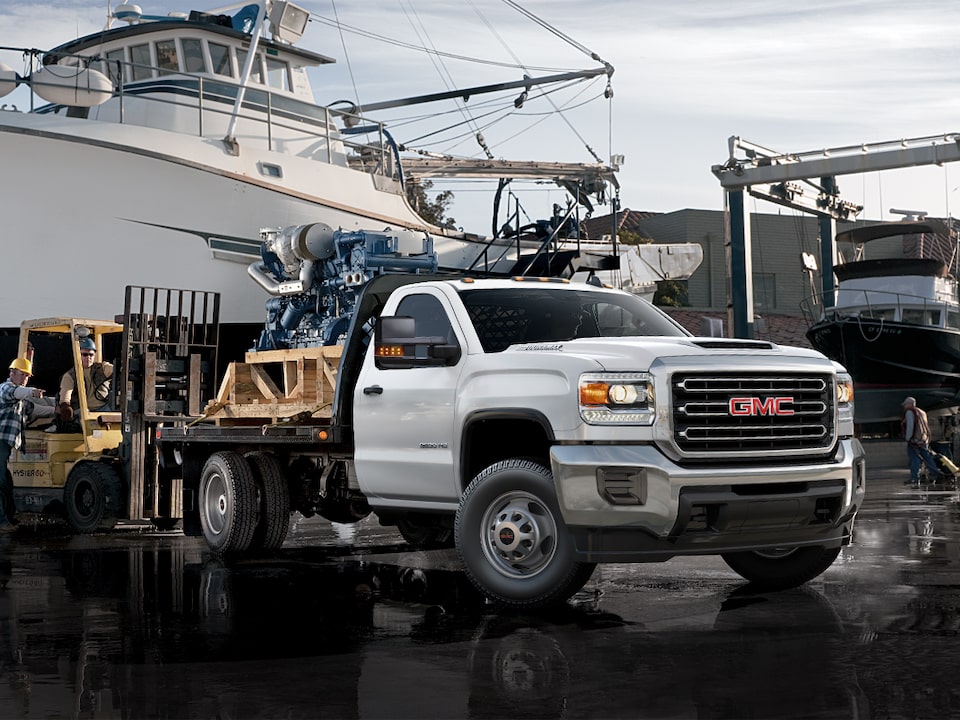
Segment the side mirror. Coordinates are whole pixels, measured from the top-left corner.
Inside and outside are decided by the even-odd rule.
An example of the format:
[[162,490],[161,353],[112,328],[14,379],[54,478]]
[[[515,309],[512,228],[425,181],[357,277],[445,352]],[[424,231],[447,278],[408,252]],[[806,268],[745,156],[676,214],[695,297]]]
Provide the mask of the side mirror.
[[408,368],[455,365],[461,356],[460,346],[447,343],[447,338],[440,336],[417,336],[415,318],[403,316],[380,316],[375,331],[375,355],[377,367],[381,369],[403,369]]

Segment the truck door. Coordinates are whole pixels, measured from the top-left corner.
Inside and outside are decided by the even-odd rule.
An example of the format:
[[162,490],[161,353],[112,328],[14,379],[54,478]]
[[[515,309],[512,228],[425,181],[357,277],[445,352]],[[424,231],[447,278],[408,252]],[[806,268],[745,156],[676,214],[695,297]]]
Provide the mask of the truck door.
[[[466,355],[459,352],[459,360],[449,365],[383,369],[376,367],[371,343],[355,389],[354,408],[355,463],[361,489],[371,499],[381,498],[396,501],[401,508],[405,501],[427,502],[456,503],[459,497],[455,472],[459,441],[455,426],[458,380]],[[464,347],[463,336],[446,299],[431,287],[402,298],[395,315],[415,318],[417,336],[445,336],[449,343]]]

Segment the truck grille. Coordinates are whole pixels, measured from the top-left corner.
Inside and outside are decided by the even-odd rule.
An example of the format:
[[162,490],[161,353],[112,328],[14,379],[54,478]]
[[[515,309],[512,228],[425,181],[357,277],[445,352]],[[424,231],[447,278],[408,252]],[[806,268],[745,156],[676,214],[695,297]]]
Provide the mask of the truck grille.
[[834,443],[835,430],[834,417],[835,388],[832,375],[782,374],[752,374],[748,377],[735,373],[688,374],[676,374],[672,380],[673,434],[676,445],[682,452],[698,455],[702,453],[760,454],[774,452],[806,452],[830,449]]

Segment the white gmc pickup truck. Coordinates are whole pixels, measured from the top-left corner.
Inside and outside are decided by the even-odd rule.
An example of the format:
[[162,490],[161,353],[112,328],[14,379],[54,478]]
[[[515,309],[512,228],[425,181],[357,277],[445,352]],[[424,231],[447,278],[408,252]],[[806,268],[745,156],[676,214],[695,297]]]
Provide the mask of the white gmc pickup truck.
[[195,494],[202,532],[213,549],[233,552],[257,546],[258,539],[284,537],[290,511],[315,512],[340,522],[360,519],[372,509],[383,524],[396,524],[406,539],[427,546],[454,543],[468,577],[492,602],[529,609],[563,601],[585,585],[597,562],[656,562],[683,555],[719,554],[743,578],[770,588],[787,588],[809,581],[828,568],[848,541],[865,489],[864,450],[854,435],[852,381],[844,369],[815,351],[756,341],[693,337],[654,306],[630,294],[593,285],[535,278],[486,280],[385,276],[370,281],[351,321],[339,367],[332,418],[308,426],[261,428],[194,426],[162,436],[161,448],[179,452],[185,497]]

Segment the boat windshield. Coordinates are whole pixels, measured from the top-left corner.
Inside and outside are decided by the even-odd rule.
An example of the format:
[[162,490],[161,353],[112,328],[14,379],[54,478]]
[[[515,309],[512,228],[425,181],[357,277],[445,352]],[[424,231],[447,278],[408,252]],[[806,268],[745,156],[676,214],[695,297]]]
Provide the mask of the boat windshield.
[[514,344],[529,343],[559,342],[591,337],[690,336],[688,332],[656,307],[633,295],[585,290],[554,289],[505,291],[501,289],[462,290],[461,295],[485,352],[499,352]]

